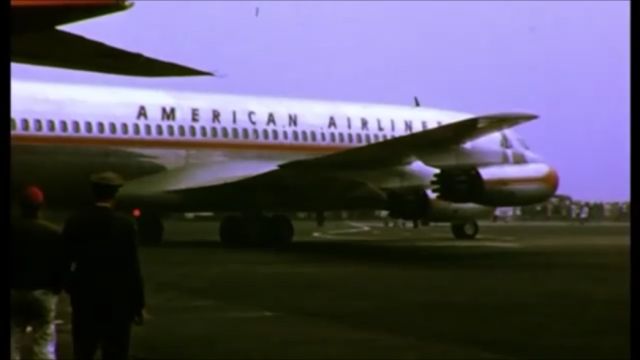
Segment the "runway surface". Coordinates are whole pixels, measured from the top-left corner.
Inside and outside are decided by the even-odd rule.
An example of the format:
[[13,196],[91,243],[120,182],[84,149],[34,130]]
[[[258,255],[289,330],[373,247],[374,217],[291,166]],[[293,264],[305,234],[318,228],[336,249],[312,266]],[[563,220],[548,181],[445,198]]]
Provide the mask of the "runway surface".
[[[217,237],[217,223],[194,221],[174,221],[166,225],[169,241],[161,246],[141,249],[150,318],[144,326],[134,329],[132,352],[136,359],[356,359],[629,359],[629,281],[629,229],[628,225],[482,224],[480,238],[472,241],[451,240],[448,226],[433,226],[417,229],[384,228],[377,222],[336,222],[318,230],[312,223],[296,222],[298,241],[286,250],[226,249],[210,239]],[[71,355],[67,308],[63,300],[60,331],[60,352],[63,358]]]

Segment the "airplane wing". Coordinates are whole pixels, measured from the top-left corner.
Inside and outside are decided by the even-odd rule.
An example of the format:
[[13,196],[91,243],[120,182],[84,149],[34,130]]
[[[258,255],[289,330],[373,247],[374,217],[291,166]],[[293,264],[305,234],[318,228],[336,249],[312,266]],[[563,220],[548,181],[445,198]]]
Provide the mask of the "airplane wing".
[[12,0],[11,62],[20,63],[122,75],[150,77],[212,75],[212,73],[174,63],[156,59],[137,53],[121,49],[56,28],[57,26],[129,9],[133,5],[123,0]]
[[[271,209],[286,209],[319,206],[329,207],[346,203],[373,206],[384,199],[384,194],[365,183],[353,179],[336,177],[331,174],[321,175],[278,169],[278,163],[270,161],[247,161],[193,164],[127,182],[120,192],[121,204],[130,204],[134,206],[144,205],[160,210],[166,207],[170,211],[209,211],[213,209],[232,211],[245,209],[249,203]],[[322,189],[322,192],[309,191],[309,189]]]
[[473,139],[535,119],[535,114],[495,114],[476,117],[417,133],[321,157],[282,164],[276,162],[246,161],[217,165],[204,163],[176,169],[128,183],[123,190],[123,195],[136,195],[137,199],[146,202],[150,201],[159,207],[170,202],[172,209],[179,208],[180,204],[189,204],[191,211],[194,207],[204,210],[212,208],[231,210],[241,209],[248,204],[257,204],[273,209],[295,208],[300,210],[316,207],[331,208],[349,206],[377,206],[384,201],[385,195],[381,189],[360,179],[352,178],[339,170],[352,169],[356,166],[386,166],[391,170],[402,171],[402,166],[415,152],[462,144]]
[[474,117],[435,128],[360,147],[354,148],[320,157],[291,162],[281,165],[281,168],[297,169],[304,168],[314,168],[319,169],[325,167],[339,168],[370,167],[375,164],[381,167],[392,166],[411,161],[415,154],[440,148],[462,145],[467,142],[495,132],[503,130],[536,119],[537,115],[522,113],[499,113]]

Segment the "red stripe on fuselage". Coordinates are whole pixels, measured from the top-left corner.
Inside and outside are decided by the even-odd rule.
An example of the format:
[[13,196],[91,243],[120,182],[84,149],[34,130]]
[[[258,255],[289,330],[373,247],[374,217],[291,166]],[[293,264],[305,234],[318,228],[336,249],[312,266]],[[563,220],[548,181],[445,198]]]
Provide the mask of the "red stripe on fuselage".
[[217,140],[209,141],[202,140],[162,139],[127,138],[67,136],[38,136],[18,134],[12,134],[11,139],[11,144],[58,145],[99,146],[126,147],[136,148],[187,149],[218,150],[220,149],[237,150],[262,150],[284,152],[301,152],[330,153],[348,149],[352,147],[341,145],[325,145],[292,143],[276,143],[241,141],[221,141]]

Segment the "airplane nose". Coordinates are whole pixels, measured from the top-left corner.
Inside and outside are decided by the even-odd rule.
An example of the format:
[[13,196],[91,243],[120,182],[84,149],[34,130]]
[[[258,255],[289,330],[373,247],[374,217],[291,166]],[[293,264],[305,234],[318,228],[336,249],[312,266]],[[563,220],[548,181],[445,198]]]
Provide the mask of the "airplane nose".
[[555,194],[559,186],[559,176],[557,172],[553,167],[549,166],[548,169],[547,173],[544,178],[544,182],[547,184],[554,194]]

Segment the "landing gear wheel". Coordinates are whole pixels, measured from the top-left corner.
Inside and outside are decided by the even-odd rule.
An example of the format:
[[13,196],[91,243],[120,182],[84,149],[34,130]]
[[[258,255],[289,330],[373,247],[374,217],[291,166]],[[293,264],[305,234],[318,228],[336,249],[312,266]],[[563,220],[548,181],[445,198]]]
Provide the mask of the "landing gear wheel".
[[479,231],[479,227],[477,221],[469,221],[462,223],[451,223],[451,229],[453,234],[456,239],[475,239]]
[[270,227],[269,242],[274,245],[279,246],[287,245],[291,243],[294,235],[294,228],[292,223],[290,219],[283,215],[275,215],[270,218]]
[[164,228],[162,220],[158,215],[151,213],[143,213],[137,220],[138,233],[141,244],[148,245],[155,245],[159,244],[163,241],[164,233]]

